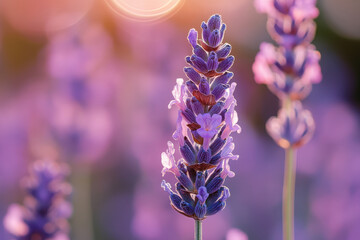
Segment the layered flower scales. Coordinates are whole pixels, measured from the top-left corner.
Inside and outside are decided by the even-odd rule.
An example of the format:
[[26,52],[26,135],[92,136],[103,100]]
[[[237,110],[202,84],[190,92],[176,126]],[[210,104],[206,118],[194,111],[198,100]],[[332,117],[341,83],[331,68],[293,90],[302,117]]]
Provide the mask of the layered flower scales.
[[27,194],[23,206],[16,204],[11,205],[8,210],[7,214],[4,219],[4,225],[6,229],[13,237],[12,239],[21,240],[39,239],[44,240],[69,240],[68,233],[69,228],[67,220],[73,211],[69,202],[64,198],[71,193],[71,186],[64,181],[67,172],[67,168],[49,160],[45,160],[35,162],[30,169],[30,176],[24,181]]
[[181,158],[177,160],[174,155],[176,151],[173,143],[169,141],[167,150],[160,155],[163,167],[162,173],[163,177],[168,171],[176,177],[175,189],[172,189],[170,184],[163,180],[161,186],[170,196],[171,206],[179,213],[197,220],[201,220],[222,210],[226,204],[226,200],[230,195],[229,189],[223,185],[227,176],[232,177],[236,174],[230,170],[229,160],[236,160],[239,156],[231,154],[235,146],[230,134],[235,131],[240,133],[241,129],[238,123],[238,116],[235,110],[236,101],[233,95],[237,83],[230,83],[234,73],[228,71],[233,64],[235,58],[229,55],[231,50],[231,44],[222,43],[226,26],[222,21],[220,15],[213,15],[206,23],[202,22],[202,36],[200,40],[197,32],[194,28],[189,31],[188,39],[193,49],[193,55],[186,57],[186,62],[191,66],[183,68],[188,80],[184,83],[183,79],[178,79],[173,91],[174,100],[170,101],[169,108],[175,105],[178,109],[177,128],[173,135],[174,140],[178,141]]
[[[255,77],[255,81],[260,84],[266,84],[271,91],[282,101],[282,107],[277,118],[271,118],[267,124],[267,131],[281,147],[286,148],[293,146],[297,147],[300,146],[309,140],[314,130],[314,122],[310,112],[302,109],[300,100],[304,99],[310,92],[312,88],[312,84],[321,82],[322,76],[319,62],[320,58],[320,54],[310,42],[313,40],[316,27],[313,19],[317,17],[319,12],[315,5],[316,0],[256,0],[255,5],[258,11],[268,14],[268,21],[267,25],[269,34],[279,46],[275,46],[269,43],[262,43],[253,65],[253,70]],[[299,129],[294,132],[293,129]]]

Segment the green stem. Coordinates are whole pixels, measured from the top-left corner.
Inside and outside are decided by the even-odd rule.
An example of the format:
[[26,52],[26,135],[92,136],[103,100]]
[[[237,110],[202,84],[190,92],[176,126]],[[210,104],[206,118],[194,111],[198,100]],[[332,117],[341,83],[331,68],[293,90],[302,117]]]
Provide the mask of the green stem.
[[285,150],[285,163],[284,174],[283,197],[283,240],[294,240],[294,198],[295,188],[296,166],[296,150],[290,146],[289,148]]
[[202,240],[202,224],[201,220],[195,220],[195,240]]
[[93,240],[93,223],[91,201],[91,167],[86,164],[76,164],[75,170],[72,176],[72,180],[74,187],[74,198],[73,203],[74,207],[73,226],[74,224],[73,231],[74,239],[80,239]]

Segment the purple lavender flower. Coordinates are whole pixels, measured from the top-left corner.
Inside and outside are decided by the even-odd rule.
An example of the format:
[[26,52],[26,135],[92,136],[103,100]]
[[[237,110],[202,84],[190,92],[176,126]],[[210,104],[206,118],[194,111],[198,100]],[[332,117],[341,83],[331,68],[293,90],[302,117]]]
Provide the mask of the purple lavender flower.
[[320,55],[315,49],[314,45],[303,46],[305,45],[299,45],[291,49],[281,46],[277,48],[273,45],[269,43],[262,43],[260,47],[260,51],[257,55],[253,66],[253,70],[255,75],[255,81],[260,84],[266,84],[271,91],[281,99],[289,97],[294,100],[300,100],[306,97],[311,92],[311,83],[319,83],[322,77],[321,70],[319,65]]
[[304,43],[308,43],[312,41],[315,31],[315,25],[312,20],[318,16],[319,12],[315,5],[316,1],[317,0],[255,0],[255,6],[259,12],[268,14],[268,31],[272,38],[280,45],[291,47]]
[[25,200],[24,206],[14,204],[9,207],[8,212],[4,219],[4,225],[8,232],[12,234],[13,239],[23,240],[34,239],[60,239],[64,240],[69,239],[68,234],[69,227],[67,221],[72,212],[70,203],[65,200],[65,197],[70,194],[71,190],[70,185],[64,182],[67,168],[49,160],[35,162],[30,169],[30,176],[26,179],[25,184],[28,195]]
[[197,79],[198,77],[197,72],[207,77],[212,77],[222,75],[226,71],[232,67],[234,60],[234,56],[229,56],[231,49],[231,45],[222,43],[226,26],[226,25],[222,23],[220,15],[213,15],[208,21],[207,23],[203,22],[201,26],[203,30],[202,33],[202,40],[198,40],[198,33],[195,29],[191,29],[188,36],[189,43],[193,46],[193,56],[186,56],[186,61],[192,66],[195,72],[186,67],[185,72],[189,78],[196,83],[198,83]]
[[236,84],[228,85],[234,74],[226,71],[233,65],[234,57],[229,57],[231,46],[222,42],[226,25],[222,23],[220,15],[213,15],[207,23],[203,22],[202,40],[198,40],[198,32],[194,29],[190,30],[188,39],[193,48],[194,55],[185,59],[192,67],[187,67],[183,70],[189,79],[186,83],[181,79],[177,79],[177,84],[173,91],[174,100],[170,102],[169,107],[176,105],[178,109],[177,129],[173,135],[174,139],[179,142],[182,158],[176,161],[174,156],[175,148],[172,142],[168,141],[168,150],[161,155],[163,167],[162,172],[163,176],[168,172],[173,173],[177,180],[175,191],[171,189],[171,185],[163,180],[161,186],[170,196],[171,206],[178,212],[199,221],[222,210],[226,204],[226,200],[230,195],[229,189],[223,186],[226,176],[232,177],[236,175],[230,170],[229,159],[235,160],[239,157],[232,154],[234,147],[230,133],[234,131],[240,132],[240,127],[237,123],[238,119],[235,109],[236,101],[233,95]]
[[271,91],[280,99],[282,106],[277,117],[270,118],[267,123],[267,131],[279,146],[285,149],[285,160],[283,194],[283,236],[284,240],[294,240],[294,201],[296,166],[296,149],[308,141],[311,137],[315,129],[314,121],[310,112],[302,109],[301,103],[297,100],[302,100],[310,93],[313,83],[319,83],[322,77],[319,63],[320,55],[310,43],[314,37],[315,29],[315,24],[313,20],[318,14],[318,10],[315,5],[316,0],[256,0],[255,5],[259,12],[264,12],[268,14],[268,31],[271,36],[280,46],[276,47],[269,43],[262,43],[253,65],[253,70],[256,82],[266,84]]
[[[267,125],[267,130],[277,143],[284,148],[291,146],[299,146],[303,144],[295,144],[294,140],[300,136],[297,132],[284,130],[293,136],[280,137],[279,128],[285,129],[290,126],[296,126],[299,119],[306,119],[307,125],[306,133],[297,142],[302,143],[306,142],[314,129],[313,122],[311,115],[308,111],[300,110],[299,103],[292,104],[293,101],[302,100],[310,93],[313,83],[319,83],[322,78],[319,62],[320,58],[320,54],[310,42],[309,32],[315,32],[315,24],[313,20],[318,14],[318,10],[315,5],[315,0],[269,0],[263,1],[257,0],[255,5],[259,12],[264,12],[268,14],[268,29],[271,36],[280,46],[276,47],[269,43],[262,43],[253,65],[253,70],[256,82],[268,85],[268,87],[280,100],[284,109],[279,111],[279,120],[272,119]],[[296,112],[301,113],[305,116],[291,117]],[[293,139],[285,144],[285,142],[278,139]],[[287,123],[290,118],[294,123]],[[282,126],[278,126],[281,122]]]
[[295,147],[299,147],[309,141],[313,134],[315,126],[312,116],[310,111],[302,109],[302,106],[300,102],[294,102],[291,107],[288,111],[283,108],[279,110],[278,117],[273,117],[269,119],[266,125],[267,130],[271,137],[283,148]]

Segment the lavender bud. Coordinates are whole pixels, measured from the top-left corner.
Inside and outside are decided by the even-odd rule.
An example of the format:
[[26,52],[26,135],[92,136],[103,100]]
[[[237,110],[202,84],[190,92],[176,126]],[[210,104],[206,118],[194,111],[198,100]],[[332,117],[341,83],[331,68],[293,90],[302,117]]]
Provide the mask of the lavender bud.
[[191,61],[191,62],[195,68],[201,72],[206,73],[208,72],[207,67],[207,65],[205,61],[201,58],[195,55],[192,55],[190,59]]
[[209,195],[209,196],[206,201],[207,206],[209,206],[216,202],[220,197],[223,192],[225,187],[221,187],[220,189],[213,193]]
[[220,76],[216,77],[214,81],[212,83],[211,88],[214,89],[217,85],[222,84],[228,84],[229,80],[230,81],[234,74],[231,72],[226,72]]
[[192,181],[191,181],[187,175],[182,172],[180,172],[180,176],[176,178],[179,180],[179,181],[187,190],[192,191],[194,190],[194,186]]
[[199,87],[200,92],[206,95],[209,95],[210,93],[210,87],[208,82],[206,78],[202,78],[200,82]]
[[194,214],[194,209],[192,205],[187,202],[183,201],[182,201],[180,205],[182,210],[184,211],[184,213],[190,216]]
[[209,196],[209,193],[208,195],[206,187],[202,186],[198,188],[198,194],[196,196],[198,200],[201,204],[204,204]]
[[221,111],[224,106],[224,102],[218,102],[213,106],[212,106],[209,112],[211,115],[216,114],[217,114]]
[[186,83],[186,85],[189,91],[190,92],[192,93],[193,91],[198,90],[198,88],[194,82],[190,80],[189,79]]
[[225,208],[226,204],[227,203],[220,201],[218,201],[216,202],[211,205],[210,204],[208,208],[207,206],[207,211],[206,215],[208,216],[213,215],[217,213],[223,209]]
[[223,169],[222,167],[218,166],[211,174],[207,179],[205,185],[206,185],[210,182],[216,177],[220,175]]
[[197,32],[193,27],[192,29],[190,29],[188,36],[188,40],[191,45],[195,48],[197,44],[198,33]]
[[229,54],[231,51],[231,45],[229,44],[224,44],[220,49],[216,51],[216,52],[218,59],[226,58]]
[[228,57],[224,60],[220,62],[216,71],[220,73],[220,72],[224,72],[230,68],[233,64],[235,59],[234,56],[230,56]]
[[221,41],[222,41],[224,34],[224,33],[226,29],[226,24],[222,24],[220,31],[220,37]]
[[211,32],[212,31],[216,29],[219,29],[221,24],[221,19],[220,15],[216,14],[212,16],[211,16],[208,21],[208,24],[207,24]]
[[193,153],[195,153],[195,150],[192,144],[186,136],[184,139],[185,144],[190,148]]
[[212,180],[206,184],[207,191],[209,194],[213,193],[219,189],[222,185],[224,183],[224,179],[219,176],[217,177],[216,177]]
[[189,63],[192,67],[193,65],[193,64],[191,60],[191,57],[189,56],[188,55],[185,59],[186,62]]
[[196,118],[193,112],[188,108],[184,111],[182,111],[182,114],[185,119],[189,122],[191,123],[196,122]]
[[198,153],[198,157],[197,155],[198,161],[200,163],[209,163],[211,155],[211,150],[209,149],[208,148],[206,152],[203,147],[201,147]]
[[213,48],[216,48],[220,43],[221,42],[220,33],[218,29],[216,29],[212,31],[209,37],[209,46]]
[[177,164],[178,169],[184,173],[185,175],[187,172],[187,168],[185,164],[181,161],[179,161],[178,166]]
[[180,183],[176,183],[176,187],[177,191],[180,195],[183,200],[191,204],[192,205],[194,205],[194,201],[191,196],[189,192],[187,191],[186,190]]
[[192,108],[193,109],[195,114],[197,115],[199,114],[203,114],[204,112],[204,107],[194,96],[191,100]]
[[195,182],[196,180],[196,171],[194,169],[190,168],[188,168],[188,173],[192,182]]
[[203,29],[202,34],[203,41],[206,43],[208,43],[208,40],[211,32],[206,23],[204,22],[202,22],[201,27]]
[[227,140],[224,140],[219,137],[215,139],[211,145],[210,144],[211,154],[213,155],[217,154],[219,150],[223,147],[226,141]]
[[209,59],[208,57],[207,65],[208,71],[213,71],[217,69],[218,65],[218,58],[217,54],[213,51],[209,53]]
[[195,84],[199,84],[201,79],[201,78],[200,74],[196,72],[193,68],[189,67],[185,67],[184,70],[184,71],[188,78],[194,82]]
[[205,214],[206,214],[207,210],[206,204],[200,204],[200,201],[198,201],[195,207],[195,211],[194,211],[196,216],[198,216],[196,217],[200,219],[204,218]]
[[221,98],[224,94],[226,89],[230,87],[229,86],[228,84],[224,85],[226,84],[218,84],[212,91],[211,93],[215,96],[215,99],[216,101]]
[[215,155],[211,157],[211,158],[209,163],[213,165],[216,165],[220,162],[221,158],[221,154],[219,153]]
[[183,157],[186,161],[188,163],[191,165],[192,164],[194,164],[196,159],[194,154],[191,150],[188,145],[185,144],[184,146],[180,147],[180,151]]
[[204,186],[205,184],[205,177],[203,172],[197,172],[195,184],[196,189],[200,189],[199,188]]
[[170,198],[171,202],[176,208],[181,209],[180,202],[181,204],[182,198],[177,195],[173,193],[171,195],[170,193]]
[[193,53],[194,51],[194,54],[201,58],[205,61],[208,59],[208,55],[206,51],[199,45],[196,45],[194,48]]

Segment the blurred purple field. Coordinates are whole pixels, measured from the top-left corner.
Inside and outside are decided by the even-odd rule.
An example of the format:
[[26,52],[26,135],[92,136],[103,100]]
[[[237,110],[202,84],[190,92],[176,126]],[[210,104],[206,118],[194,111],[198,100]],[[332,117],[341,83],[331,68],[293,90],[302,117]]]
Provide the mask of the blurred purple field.
[[[200,29],[201,22],[217,12],[228,25],[224,41],[232,44],[232,53],[236,59],[232,69],[237,87],[234,94],[238,103],[236,107],[242,132],[233,136],[236,146],[234,153],[240,158],[230,164],[237,176],[226,180],[232,194],[223,211],[205,220],[203,224],[203,235],[205,240],[246,240],[242,232],[251,240],[279,240],[282,235],[281,211],[283,170],[283,152],[266,133],[265,122],[278,111],[278,100],[263,85],[255,84],[252,66],[261,42],[272,41],[266,31],[266,16],[255,11],[253,0],[195,1],[134,1],[132,8],[126,8],[126,0],[36,1],[31,5],[24,0],[1,0],[0,5],[0,218],[2,222],[12,203],[22,204],[26,195],[24,187],[30,165],[37,160],[52,159],[69,164],[70,171],[67,181],[73,186],[69,199],[73,206],[73,214],[69,221],[70,239],[79,240],[103,239],[180,240],[193,238],[193,220],[176,213],[169,205],[168,194],[161,189],[161,156],[176,127],[177,111],[167,108],[173,97],[171,93],[177,78],[187,78],[182,69],[186,66],[185,56],[191,55],[191,47],[186,38],[190,28]],[[360,4],[356,1],[318,0],[317,5],[321,14],[315,20],[317,27],[314,43],[321,55],[322,82],[313,86],[312,92],[302,104],[312,112],[316,127],[314,137],[298,151],[295,203],[295,234],[297,240],[359,240],[360,236],[360,69],[358,57],[360,53]],[[0,240],[10,240],[11,236],[0,223]],[[166,174],[165,179],[173,184],[173,179]],[[172,2],[164,9],[160,8],[165,2]]]

